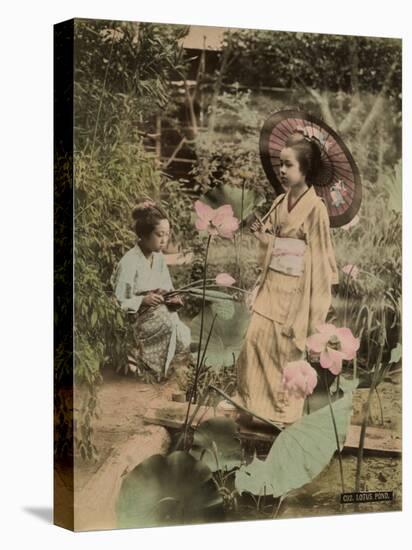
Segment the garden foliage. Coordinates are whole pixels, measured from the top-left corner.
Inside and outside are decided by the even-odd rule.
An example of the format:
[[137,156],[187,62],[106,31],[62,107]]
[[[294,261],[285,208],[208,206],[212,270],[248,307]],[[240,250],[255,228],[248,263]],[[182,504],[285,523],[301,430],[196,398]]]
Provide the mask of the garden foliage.
[[[167,174],[154,152],[146,149],[143,141],[154,129],[155,116],[174,116],[183,101],[173,93],[172,79],[184,80],[189,64],[180,43],[188,27],[143,23],[79,20],[76,24],[75,81],[75,142],[74,165],[75,207],[75,380],[84,390],[84,405],[77,431],[82,455],[90,458],[94,454],[90,441],[92,433],[91,420],[97,409],[96,390],[104,366],[118,367],[124,362],[128,344],[131,340],[130,325],[114,301],[110,279],[117,261],[135,242],[129,213],[136,202],[144,197],[159,201],[167,208],[172,224],[174,245],[196,252],[192,267],[180,266],[171,271],[176,288],[203,276],[204,239],[193,227],[193,200],[195,191],[214,209],[224,202],[232,205],[239,220],[254,211],[264,212],[274,196],[261,167],[258,150],[260,126],[271,110],[296,102],[333,123],[351,149],[362,173],[363,197],[358,223],[349,229],[339,228],[331,231],[339,268],[353,263],[360,271],[356,280],[341,271],[341,282],[335,293],[331,315],[341,321],[346,310],[347,324],[361,340],[358,361],[360,376],[373,370],[383,339],[384,347],[381,362],[388,365],[401,338],[401,235],[400,94],[400,42],[371,38],[282,33],[273,40],[273,34],[265,31],[236,30],[227,35],[224,47],[229,49],[229,64],[209,77],[215,85],[204,94],[209,106],[204,126],[199,125],[192,144],[196,162],[185,183],[176,179],[170,169]],[[205,312],[206,332],[216,314],[215,335],[210,343],[206,364],[215,369],[231,367],[249,317],[241,301],[224,305],[208,300]],[[256,245],[246,228],[242,228],[234,243],[222,241],[210,250],[208,276],[226,271],[232,274],[241,288],[249,290],[257,276]],[[200,299],[188,298],[182,315],[191,321],[195,341],[198,330]],[[386,319],[382,334],[382,310]],[[61,361],[62,369],[69,363]]]

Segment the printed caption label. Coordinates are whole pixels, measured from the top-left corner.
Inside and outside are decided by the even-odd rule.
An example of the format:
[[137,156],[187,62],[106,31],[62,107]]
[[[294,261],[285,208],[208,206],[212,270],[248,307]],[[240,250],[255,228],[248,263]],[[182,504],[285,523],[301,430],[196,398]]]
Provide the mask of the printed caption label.
[[372,502],[393,501],[393,491],[372,491],[370,492],[360,492],[342,493],[341,495],[340,502],[344,504],[353,503],[367,503]]

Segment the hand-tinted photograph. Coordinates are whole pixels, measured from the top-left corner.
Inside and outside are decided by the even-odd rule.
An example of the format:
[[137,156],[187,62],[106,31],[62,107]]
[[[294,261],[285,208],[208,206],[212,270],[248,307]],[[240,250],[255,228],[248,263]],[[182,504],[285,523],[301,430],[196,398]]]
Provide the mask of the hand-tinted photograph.
[[70,530],[81,531],[400,511],[402,507],[402,325],[402,40],[393,38],[85,19],[73,19],[54,26],[55,314],[54,421],[54,523]]

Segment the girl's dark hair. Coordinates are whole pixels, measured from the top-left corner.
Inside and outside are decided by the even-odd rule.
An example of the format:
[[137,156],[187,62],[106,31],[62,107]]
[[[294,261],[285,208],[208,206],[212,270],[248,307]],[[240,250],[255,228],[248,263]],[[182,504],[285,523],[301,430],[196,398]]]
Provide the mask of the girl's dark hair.
[[321,154],[320,147],[313,138],[307,138],[298,132],[291,134],[286,141],[285,146],[291,148],[295,151],[301,172],[305,175],[308,185],[312,185],[315,181],[321,165]]
[[134,231],[138,237],[144,237],[149,235],[153,231],[160,221],[165,219],[169,221],[168,217],[163,209],[152,201],[144,201],[144,202],[137,204],[132,211],[132,217],[134,221]]

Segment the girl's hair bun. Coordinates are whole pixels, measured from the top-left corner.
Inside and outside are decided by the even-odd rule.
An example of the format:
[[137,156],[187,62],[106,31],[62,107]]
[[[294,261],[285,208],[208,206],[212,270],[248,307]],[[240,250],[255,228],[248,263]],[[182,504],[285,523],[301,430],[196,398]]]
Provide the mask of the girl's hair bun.
[[134,228],[137,235],[140,236],[150,233],[161,219],[169,219],[165,211],[153,201],[148,199],[138,203],[132,210],[132,218],[134,221]]
[[150,200],[146,200],[139,203],[133,208],[132,213],[132,217],[135,221],[136,220],[141,217],[143,213],[157,207],[154,201]]

